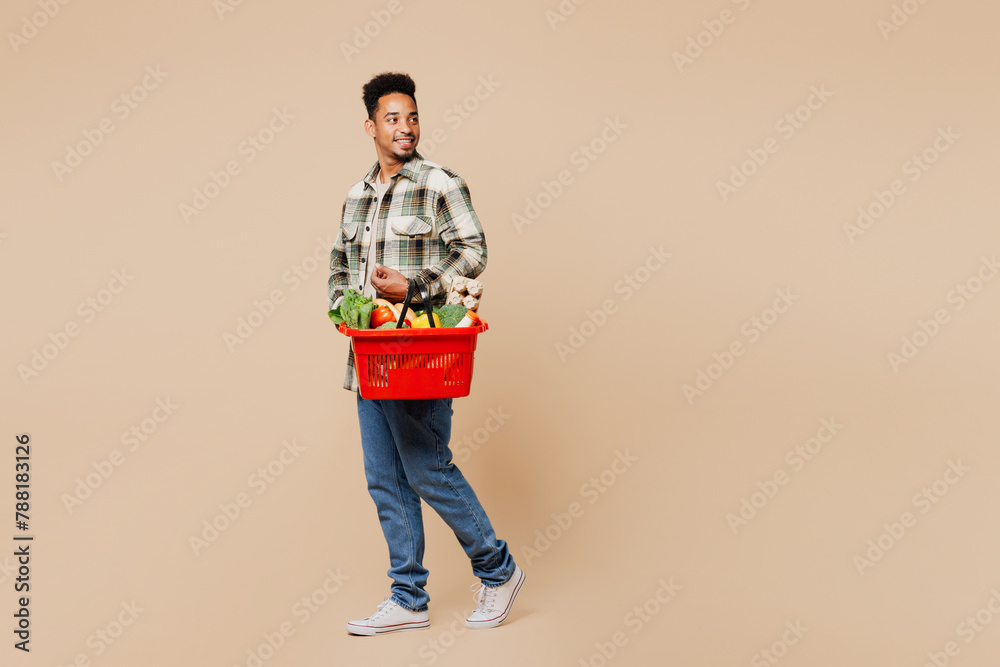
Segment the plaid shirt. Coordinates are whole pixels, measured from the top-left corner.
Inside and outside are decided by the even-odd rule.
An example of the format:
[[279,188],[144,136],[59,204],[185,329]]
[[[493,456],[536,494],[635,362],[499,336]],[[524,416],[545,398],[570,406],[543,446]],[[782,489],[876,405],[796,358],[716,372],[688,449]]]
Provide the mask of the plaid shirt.
[[[363,246],[364,226],[376,224],[368,239],[374,239],[376,262],[397,270],[408,278],[419,277],[427,283],[433,305],[443,304],[455,276],[476,277],[484,270],[487,258],[485,235],[473,207],[468,187],[459,175],[447,168],[426,160],[417,151],[392,179],[379,210],[375,213],[376,193],[374,184],[380,169],[377,160],[365,177],[350,188],[343,206],[339,234],[331,252],[328,308],[350,286],[361,292],[368,246]],[[349,349],[344,387],[355,392],[358,388],[354,368],[353,351]]]

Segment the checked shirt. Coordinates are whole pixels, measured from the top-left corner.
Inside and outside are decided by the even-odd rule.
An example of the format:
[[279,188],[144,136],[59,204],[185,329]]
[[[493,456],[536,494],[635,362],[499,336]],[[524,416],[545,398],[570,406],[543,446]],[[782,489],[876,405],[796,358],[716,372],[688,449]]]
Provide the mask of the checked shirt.
[[[423,158],[416,150],[413,157],[394,175],[378,211],[374,211],[376,200],[375,180],[380,170],[377,160],[365,177],[350,188],[342,209],[340,230],[331,252],[328,286],[329,307],[349,287],[361,292],[369,246],[363,244],[365,226],[374,225],[368,239],[375,244],[375,261],[398,271],[408,278],[420,278],[427,284],[432,304],[443,304],[454,276],[475,278],[484,270],[487,258],[486,240],[479,220],[473,208],[467,184],[456,172]],[[349,349],[344,388],[357,392],[353,352]]]

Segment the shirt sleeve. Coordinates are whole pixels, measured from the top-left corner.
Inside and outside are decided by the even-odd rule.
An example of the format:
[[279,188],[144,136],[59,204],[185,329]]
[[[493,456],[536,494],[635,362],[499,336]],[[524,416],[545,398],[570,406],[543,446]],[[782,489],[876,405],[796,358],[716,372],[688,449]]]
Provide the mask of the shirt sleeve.
[[332,306],[335,300],[341,296],[343,292],[348,286],[349,274],[343,232],[344,217],[347,202],[345,201],[342,210],[340,227],[333,247],[331,251],[330,266],[331,273],[328,282],[328,311]]
[[450,289],[452,279],[457,276],[475,278],[485,269],[487,258],[487,248],[485,236],[478,217],[474,211],[468,186],[460,176],[456,175],[448,179],[446,187],[437,197],[436,212],[439,236],[449,250],[443,261],[423,269],[418,275],[428,283],[432,304]]

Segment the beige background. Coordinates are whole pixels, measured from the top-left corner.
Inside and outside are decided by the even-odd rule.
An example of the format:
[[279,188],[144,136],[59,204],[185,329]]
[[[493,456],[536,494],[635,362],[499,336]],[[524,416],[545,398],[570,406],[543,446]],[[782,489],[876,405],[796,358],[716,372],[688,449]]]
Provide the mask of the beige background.
[[[2,500],[11,516],[15,434],[32,437],[32,653],[12,650],[13,556],[0,559],[5,665],[247,665],[283,623],[294,631],[262,665],[311,665],[852,665],[993,664],[1000,651],[996,558],[999,280],[976,283],[1000,249],[996,212],[998,8],[993,2],[896,2],[915,14],[886,37],[878,26],[895,12],[892,0],[831,2],[562,2],[567,20],[549,25],[557,1],[490,4],[414,1],[347,3],[184,2],[72,2],[48,18],[35,0],[4,2],[0,280],[3,286]],[[451,532],[426,509],[431,628],[373,639],[346,636],[344,622],[370,613],[388,590],[386,549],[364,481],[354,399],[341,386],[347,342],[326,319],[327,259],[344,194],[375,160],[360,98],[362,83],[383,70],[405,70],[416,79],[425,157],[454,168],[467,180],[490,244],[483,312],[492,329],[480,339],[472,396],[456,401],[453,446],[459,463],[529,578],[510,620],[492,632],[453,632],[472,607],[470,566]],[[898,178],[906,191],[852,244],[844,228]],[[726,202],[716,185],[771,138],[778,149]],[[185,221],[181,208],[232,160],[240,170],[203,211]],[[115,128],[61,181],[53,165],[106,119]],[[189,541],[243,493],[253,502],[197,555]],[[941,308],[947,320],[911,360],[894,368],[889,358]],[[232,351],[224,337],[277,289],[282,302]],[[512,221],[564,169],[571,180],[529,226]],[[294,116],[250,162],[239,145],[270,123],[275,107]],[[824,418],[843,426],[800,470],[787,455],[816,435]],[[599,137],[609,118],[626,126],[593,162],[580,162],[579,147]],[[142,82],[148,67],[163,73],[124,119],[114,101]],[[613,311],[571,355],[558,352],[609,299]],[[66,508],[69,496],[112,457],[119,462],[88,498]],[[251,476],[278,457],[286,440],[301,449],[268,485]],[[755,328],[780,289],[798,298],[766,331]],[[720,31],[681,72],[673,57],[707,29]],[[392,17],[349,59],[342,50],[374,16]],[[98,639],[133,601],[142,610],[109,646]],[[682,390],[703,370],[717,375],[709,390],[689,401]],[[746,499],[763,506],[735,533],[727,519]],[[914,182],[903,164],[927,150],[937,161]],[[739,341],[745,352],[720,374],[712,359]],[[810,118],[788,138],[775,124],[795,111]],[[651,246],[672,254],[659,271],[643,272]],[[145,442],[130,450],[120,437],[146,420]],[[305,620],[294,605],[314,593],[325,602]],[[879,539],[889,550],[869,567],[856,564]],[[37,375],[20,375],[45,348],[52,357]],[[814,87],[833,93],[823,104],[800,110]],[[959,137],[935,156],[934,137],[948,128]],[[647,280],[628,300],[621,282],[629,274]],[[670,580],[681,589],[663,605],[654,596]],[[959,309],[955,286],[982,289]],[[329,571],[340,575],[339,590],[321,593]],[[160,424],[157,399],[178,406]],[[574,503],[579,510],[565,529],[556,522]],[[612,468],[619,451],[638,461]]]

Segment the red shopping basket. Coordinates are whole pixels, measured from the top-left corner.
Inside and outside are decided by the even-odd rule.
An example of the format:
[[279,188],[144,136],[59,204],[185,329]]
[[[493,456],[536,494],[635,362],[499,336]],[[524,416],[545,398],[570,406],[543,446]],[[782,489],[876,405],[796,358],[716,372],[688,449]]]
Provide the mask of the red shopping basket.
[[[472,327],[433,327],[433,309],[425,291],[422,298],[427,305],[431,328],[348,329],[343,321],[337,329],[350,338],[361,397],[368,399],[411,399],[463,397],[469,395],[478,335],[488,329],[487,323]],[[424,288],[411,278],[400,320],[404,319],[415,288]]]
[[361,397],[368,399],[410,399],[463,397],[469,395],[478,334],[488,330],[488,325],[484,322],[482,326],[455,328],[399,329],[382,329],[372,330],[348,329],[342,322],[338,330],[350,337]]

